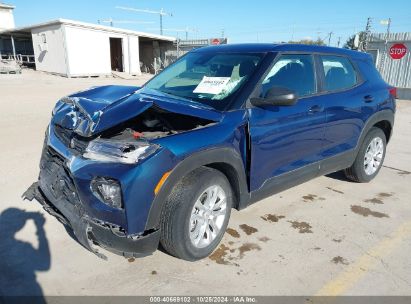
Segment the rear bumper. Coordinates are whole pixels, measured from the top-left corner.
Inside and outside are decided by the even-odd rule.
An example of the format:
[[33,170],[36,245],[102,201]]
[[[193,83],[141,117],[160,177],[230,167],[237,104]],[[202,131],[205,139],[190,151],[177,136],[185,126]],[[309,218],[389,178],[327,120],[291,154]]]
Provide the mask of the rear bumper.
[[55,217],[67,227],[72,230],[78,242],[87,249],[106,260],[106,256],[100,252],[98,246],[119,255],[126,257],[139,257],[152,254],[158,247],[160,236],[160,230],[154,231],[138,236],[128,236],[123,232],[107,224],[99,222],[88,217],[84,212],[80,205],[67,202],[63,200],[56,200],[52,202],[49,198],[53,196],[47,191],[48,187],[41,187],[41,179],[35,183],[23,194],[23,198],[30,200],[36,199],[43,207],[46,211]]

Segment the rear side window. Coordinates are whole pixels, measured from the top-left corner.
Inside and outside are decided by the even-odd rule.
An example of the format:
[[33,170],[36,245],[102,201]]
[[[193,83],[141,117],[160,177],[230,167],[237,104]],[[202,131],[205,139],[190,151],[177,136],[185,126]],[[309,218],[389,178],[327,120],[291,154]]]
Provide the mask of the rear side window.
[[291,54],[289,55],[282,55],[276,62],[262,83],[262,97],[266,96],[267,92],[274,87],[284,87],[293,90],[301,97],[310,95],[316,93],[316,85],[313,60],[312,55],[298,54]]
[[352,64],[349,59],[345,57],[335,56],[330,56],[326,55],[324,56],[320,56],[325,77],[325,91],[335,91],[347,89],[354,86],[358,81],[357,74]]

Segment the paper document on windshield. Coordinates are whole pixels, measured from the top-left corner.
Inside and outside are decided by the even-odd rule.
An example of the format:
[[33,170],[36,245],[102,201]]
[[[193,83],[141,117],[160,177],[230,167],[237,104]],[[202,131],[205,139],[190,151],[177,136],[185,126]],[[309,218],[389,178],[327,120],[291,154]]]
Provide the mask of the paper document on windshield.
[[204,76],[202,80],[198,85],[193,92],[193,93],[206,94],[220,94],[226,86],[228,82],[229,82],[231,78],[229,77],[210,77]]

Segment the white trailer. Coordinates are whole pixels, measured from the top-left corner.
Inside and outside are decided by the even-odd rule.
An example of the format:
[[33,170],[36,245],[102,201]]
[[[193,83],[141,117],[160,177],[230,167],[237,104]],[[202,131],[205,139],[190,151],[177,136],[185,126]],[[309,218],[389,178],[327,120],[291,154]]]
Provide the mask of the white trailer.
[[[72,77],[111,75],[113,71],[123,72],[133,75],[141,75],[140,63],[144,58],[153,58],[153,54],[159,54],[161,48],[172,47],[175,38],[171,37],[87,23],[63,19],[59,19],[39,24],[0,32],[1,37],[9,36],[11,41],[15,41],[13,36],[22,37],[25,33],[32,42],[36,70]],[[142,40],[144,44],[144,48],[140,45]],[[146,54],[140,52],[150,52]],[[148,44],[150,48],[146,49]]]

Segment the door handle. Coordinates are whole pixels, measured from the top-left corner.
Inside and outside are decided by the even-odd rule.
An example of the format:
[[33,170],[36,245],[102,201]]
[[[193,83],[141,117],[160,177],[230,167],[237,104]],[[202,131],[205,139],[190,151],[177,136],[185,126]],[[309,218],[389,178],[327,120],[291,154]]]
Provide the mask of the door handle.
[[364,101],[365,103],[369,103],[373,101],[374,99],[372,95],[368,95],[364,96]]
[[310,107],[308,111],[311,115],[312,114],[316,113],[321,112],[323,111],[323,107],[319,105],[315,105],[311,107]]

